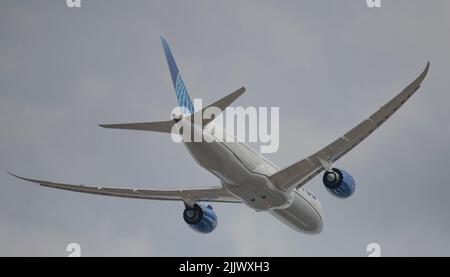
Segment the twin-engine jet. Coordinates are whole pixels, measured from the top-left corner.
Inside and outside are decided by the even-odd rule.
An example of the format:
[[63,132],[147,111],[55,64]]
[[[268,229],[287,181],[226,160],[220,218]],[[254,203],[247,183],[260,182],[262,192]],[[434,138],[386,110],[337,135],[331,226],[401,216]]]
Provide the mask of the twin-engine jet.
[[[281,169],[245,143],[224,140],[212,132],[213,120],[202,120],[202,124],[197,124],[193,119],[194,114],[201,111],[196,112],[181,76],[167,41],[161,37],[162,44],[179,105],[185,112],[167,121],[100,125],[105,128],[125,129],[162,132],[172,134],[174,125],[181,121],[190,126],[193,133],[199,134],[205,138],[200,142],[182,141],[190,154],[199,165],[216,176],[221,183],[215,186],[195,188],[163,189],[112,188],[100,186],[75,185],[25,178],[10,174],[21,179],[39,184],[46,187],[84,193],[131,198],[157,200],[172,200],[184,203],[183,219],[192,229],[201,233],[210,233],[217,227],[217,217],[209,202],[242,203],[252,209],[269,213],[296,231],[311,234],[321,233],[323,226],[323,214],[320,202],[315,195],[303,186],[317,175],[323,172],[322,181],[326,189],[334,196],[340,198],[348,198],[355,192],[355,179],[346,171],[332,165],[355,147],[379,127],[403,105],[419,88],[429,69],[429,62],[421,75],[401,92],[378,110],[348,132],[317,152],[285,168]],[[219,108],[222,112],[235,100],[244,93],[246,88],[242,87],[209,106]]]

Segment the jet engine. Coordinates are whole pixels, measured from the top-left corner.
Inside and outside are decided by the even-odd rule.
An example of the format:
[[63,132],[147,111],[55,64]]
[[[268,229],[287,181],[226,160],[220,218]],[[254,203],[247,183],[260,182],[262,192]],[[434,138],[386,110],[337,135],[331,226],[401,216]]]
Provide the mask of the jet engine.
[[198,204],[195,204],[191,207],[187,205],[183,213],[183,218],[186,223],[194,230],[200,233],[204,233],[204,234],[212,232],[216,228],[217,224],[217,217],[211,205],[206,206]]
[[348,198],[354,193],[356,185],[354,180],[352,176],[347,172],[341,169],[335,168],[330,171],[326,171],[323,176],[323,182],[327,190],[334,196],[341,198]]

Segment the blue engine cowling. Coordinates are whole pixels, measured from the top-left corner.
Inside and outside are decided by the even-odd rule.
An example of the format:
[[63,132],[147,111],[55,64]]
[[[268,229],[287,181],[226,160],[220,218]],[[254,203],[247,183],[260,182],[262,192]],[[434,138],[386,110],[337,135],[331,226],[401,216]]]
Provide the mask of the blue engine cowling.
[[333,168],[331,172],[325,172],[323,176],[323,182],[327,190],[334,196],[341,198],[348,198],[354,193],[356,185],[354,180],[352,176],[347,172],[341,169]]
[[206,206],[198,204],[195,204],[191,207],[186,207],[183,213],[183,218],[186,223],[194,230],[200,233],[204,233],[204,234],[212,232],[216,228],[217,224],[217,217],[211,205]]

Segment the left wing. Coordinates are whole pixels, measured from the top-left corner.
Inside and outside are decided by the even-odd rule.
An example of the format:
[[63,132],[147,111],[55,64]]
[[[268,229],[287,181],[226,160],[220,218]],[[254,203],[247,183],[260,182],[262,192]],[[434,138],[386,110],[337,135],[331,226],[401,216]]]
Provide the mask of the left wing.
[[151,190],[145,189],[119,188],[112,188],[91,186],[66,184],[26,178],[18,176],[8,172],[8,174],[20,179],[31,182],[40,184],[41,186],[64,190],[83,193],[120,197],[144,199],[161,200],[175,200],[182,201],[189,204],[192,204],[196,202],[214,202],[237,203],[241,203],[238,199],[229,194],[224,188],[219,186],[199,188],[177,189],[155,189]]
[[333,163],[350,151],[379,127],[403,105],[420,87],[421,82],[425,79],[429,69],[430,63],[428,63],[425,69],[420,76],[390,101],[383,106],[377,111],[341,137],[314,154],[280,171],[269,177],[276,186],[286,191],[292,190],[303,185],[313,178],[323,170],[328,168]]

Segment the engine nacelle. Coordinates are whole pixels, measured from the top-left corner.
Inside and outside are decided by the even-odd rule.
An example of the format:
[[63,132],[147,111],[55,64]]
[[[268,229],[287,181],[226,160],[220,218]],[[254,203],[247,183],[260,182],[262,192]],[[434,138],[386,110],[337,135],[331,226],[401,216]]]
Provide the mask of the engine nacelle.
[[347,172],[341,169],[333,168],[331,172],[325,172],[323,176],[323,182],[327,190],[334,196],[341,198],[348,198],[354,193],[356,185],[354,180],[352,176]]
[[186,223],[194,230],[200,233],[210,233],[216,228],[217,224],[217,217],[211,205],[206,206],[198,204],[195,204],[191,207],[186,207],[183,213],[183,218]]

